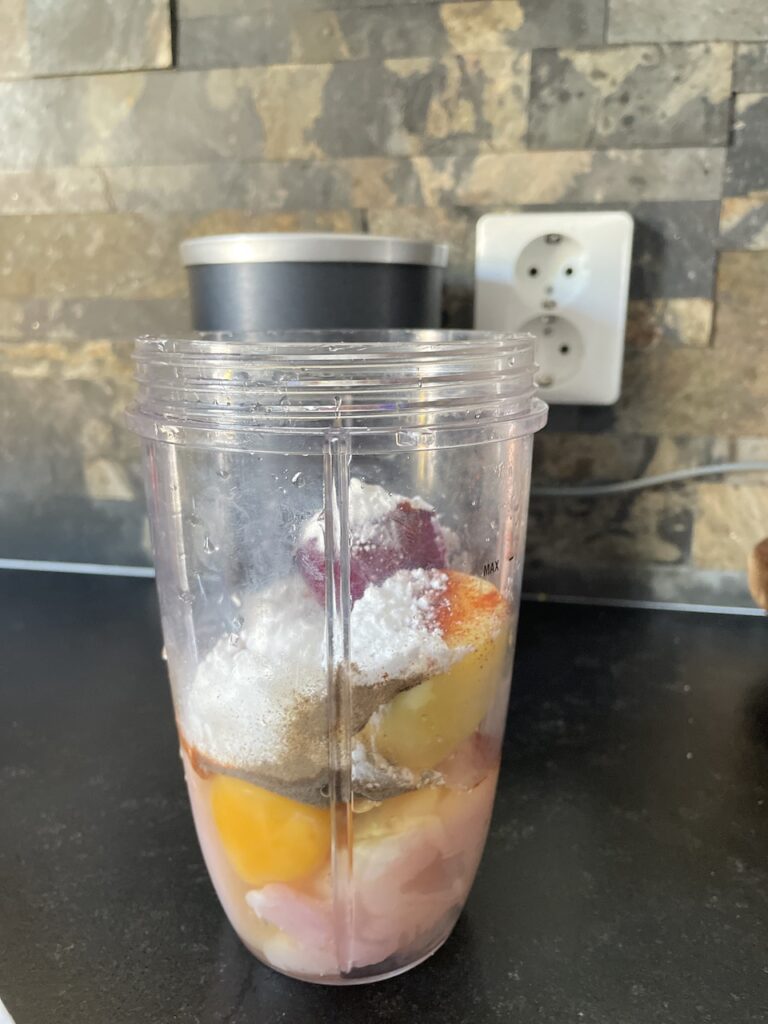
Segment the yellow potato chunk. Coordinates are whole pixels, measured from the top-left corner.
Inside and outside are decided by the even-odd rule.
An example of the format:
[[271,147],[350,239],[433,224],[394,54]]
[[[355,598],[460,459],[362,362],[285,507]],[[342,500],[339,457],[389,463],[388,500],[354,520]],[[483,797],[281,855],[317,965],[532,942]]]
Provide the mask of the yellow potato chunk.
[[452,752],[478,728],[493,701],[505,663],[509,640],[507,606],[496,587],[489,582],[459,572],[449,572],[449,582],[437,615],[438,623],[448,647],[468,647],[469,651],[447,670],[396,696],[377,713],[363,732],[364,740],[391,763],[419,772],[433,768]]
[[247,884],[258,887],[274,882],[293,882],[312,874],[324,864],[330,853],[330,822],[328,809],[309,806],[266,790],[237,778],[217,774],[211,781],[211,804],[215,823],[223,845],[234,868]]

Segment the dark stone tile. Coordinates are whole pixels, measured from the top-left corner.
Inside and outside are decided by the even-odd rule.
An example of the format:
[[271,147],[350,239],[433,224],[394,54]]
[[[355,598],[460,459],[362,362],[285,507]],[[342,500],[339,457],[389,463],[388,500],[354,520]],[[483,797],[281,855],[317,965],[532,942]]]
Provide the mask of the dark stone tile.
[[321,114],[315,119],[310,138],[325,156],[410,155],[425,152],[489,149],[498,151],[520,148],[525,133],[528,54],[511,52],[445,58],[430,62],[419,58],[378,63],[350,62],[333,65],[324,87]]
[[253,14],[245,14],[226,17],[182,18],[177,25],[178,66],[182,68],[203,68],[248,66],[290,63],[293,57],[289,17],[286,8],[276,8]]
[[[418,4],[405,8],[401,6],[351,7],[331,13],[338,30],[335,34],[342,54],[350,59],[376,58],[383,59],[417,56],[436,56],[453,50],[449,33],[444,24],[441,4]],[[303,40],[302,55],[311,58],[312,51],[306,31],[301,32],[301,16],[297,19],[297,31]],[[474,52],[470,38],[465,52]]]
[[630,293],[634,299],[712,297],[716,259],[715,247],[718,233],[719,203],[703,202],[643,203],[629,208],[635,219],[635,228]]
[[614,406],[583,406],[555,405],[550,408],[547,429],[557,432],[568,433],[601,434],[612,430],[615,424]]
[[687,562],[690,551],[693,526],[692,492],[684,488],[647,490],[626,495],[608,496],[595,499],[532,497],[526,551],[526,565],[529,573],[547,565],[569,570],[580,567],[644,564],[681,564]]
[[27,33],[31,71],[35,74],[62,75],[91,72],[168,67],[171,63],[170,13],[168,0],[76,0],[27,0]]
[[745,195],[754,191],[768,189],[768,94],[738,94],[735,100],[732,142],[728,155],[725,185],[725,194],[732,196]]
[[661,437],[633,434],[572,432],[556,432],[549,422],[535,440],[533,474],[535,483],[543,486],[574,485],[592,482],[605,483],[645,477],[686,467],[694,464],[712,461],[713,444],[710,438],[686,437]]
[[475,53],[527,47],[602,43],[605,0],[524,0],[523,4],[504,0],[477,2],[385,4],[330,3],[275,4],[269,9],[207,17],[182,15],[179,25],[179,61],[183,67],[215,67],[293,62],[320,63],[367,59],[387,59],[424,56],[433,57],[454,52]]
[[533,482],[544,485],[573,484],[588,482],[607,482],[638,477],[643,474],[652,457],[656,439],[643,436],[620,436],[610,433],[557,432],[550,422],[535,438],[533,461]]
[[254,90],[260,84],[252,72],[233,70],[206,72],[163,72],[97,76],[89,79],[70,79],[78,89],[83,110],[87,112],[87,120],[78,141],[77,160],[81,165],[170,164],[190,164],[232,159],[253,159],[264,155],[264,127],[255,103]]
[[733,88],[736,93],[768,92],[768,41],[757,43],[741,43],[736,46],[733,77]]
[[607,38],[610,43],[625,42],[723,40],[747,40],[768,38],[768,8],[759,0],[673,0],[643,0],[609,0]]
[[598,50],[544,50],[533,53],[528,144],[533,148],[630,148],[636,146],[718,146],[727,142],[731,68],[731,47],[724,44],[654,45],[606,48]]
[[442,326],[451,329],[471,329],[474,325],[474,292],[471,286],[457,282],[447,284],[444,290],[443,299],[443,307]]

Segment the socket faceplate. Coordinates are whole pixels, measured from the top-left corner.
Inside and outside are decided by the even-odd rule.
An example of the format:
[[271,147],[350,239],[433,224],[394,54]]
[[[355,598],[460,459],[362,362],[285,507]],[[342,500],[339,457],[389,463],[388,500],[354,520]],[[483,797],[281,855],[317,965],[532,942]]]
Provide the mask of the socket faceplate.
[[536,336],[542,398],[555,403],[610,405],[617,400],[620,394],[633,229],[633,218],[624,211],[577,212],[487,214],[477,224],[475,326],[483,330],[528,331]]

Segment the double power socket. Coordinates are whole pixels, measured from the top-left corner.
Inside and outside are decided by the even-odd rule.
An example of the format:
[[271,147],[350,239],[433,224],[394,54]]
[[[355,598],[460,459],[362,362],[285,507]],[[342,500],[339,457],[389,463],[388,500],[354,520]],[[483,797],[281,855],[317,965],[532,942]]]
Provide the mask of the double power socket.
[[546,400],[555,403],[612,405],[620,395],[634,221],[628,213],[617,211],[596,212],[487,214],[478,221],[475,272],[476,287],[475,324],[478,329],[528,333],[534,336],[539,367],[537,381]]

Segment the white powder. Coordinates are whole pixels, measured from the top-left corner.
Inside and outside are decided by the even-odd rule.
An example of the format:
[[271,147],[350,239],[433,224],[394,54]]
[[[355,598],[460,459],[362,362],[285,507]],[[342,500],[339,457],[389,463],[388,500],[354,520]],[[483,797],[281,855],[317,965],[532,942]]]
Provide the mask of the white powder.
[[322,701],[326,691],[324,660],[324,612],[301,579],[292,575],[245,599],[243,605],[244,628],[234,646],[229,637],[223,638],[201,662],[190,686],[181,694],[180,705],[182,727],[187,740],[204,754],[221,763],[243,768],[249,765],[276,762],[283,756],[292,712],[298,701]]
[[448,576],[440,570],[399,570],[380,585],[369,585],[361,598],[354,604],[351,615],[351,658],[363,684],[375,684],[386,678],[394,679],[432,675],[447,669],[463,652],[446,646],[434,615],[447,584]]
[[[348,493],[348,517],[350,538],[356,546],[368,546],[372,544],[396,543],[396,535],[387,535],[387,528],[393,530],[392,517],[400,504],[407,501],[414,508],[433,512],[432,506],[418,497],[410,498],[395,494],[376,484],[368,484],[357,478],[350,478]],[[302,542],[315,541],[322,550],[324,546],[324,522],[322,513],[317,513],[307,523],[302,533]],[[334,511],[338,512],[334,495]],[[338,519],[336,515],[337,529],[338,531]]]
[[[200,664],[191,684],[180,693],[180,720],[187,741],[212,760],[243,770],[274,771],[275,777],[290,779],[309,778],[324,771],[326,758],[326,717],[325,624],[324,611],[301,578],[293,575],[243,600],[244,627],[238,639],[222,638]],[[361,695],[369,687],[390,683],[394,691],[444,670],[464,653],[464,649],[447,648],[434,616],[447,582],[447,575],[439,570],[400,570],[380,585],[371,585],[353,608],[351,618],[351,659],[354,665],[353,686]]]

